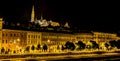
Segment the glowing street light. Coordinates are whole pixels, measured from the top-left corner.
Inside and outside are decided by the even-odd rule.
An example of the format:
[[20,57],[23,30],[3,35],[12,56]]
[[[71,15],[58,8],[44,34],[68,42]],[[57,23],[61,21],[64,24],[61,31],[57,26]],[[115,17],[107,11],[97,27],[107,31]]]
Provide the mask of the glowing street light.
[[19,42],[20,40],[18,37],[17,41]]
[[47,42],[50,43],[50,40],[48,38]]

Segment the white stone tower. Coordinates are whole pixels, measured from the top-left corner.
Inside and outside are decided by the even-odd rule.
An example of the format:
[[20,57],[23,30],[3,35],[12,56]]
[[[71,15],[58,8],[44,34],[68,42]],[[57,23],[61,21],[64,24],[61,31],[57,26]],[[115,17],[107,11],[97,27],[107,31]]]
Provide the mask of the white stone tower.
[[70,28],[69,24],[68,23],[67,21],[64,26],[65,27]]
[[31,22],[34,22],[35,20],[35,15],[34,6],[33,4],[31,15]]

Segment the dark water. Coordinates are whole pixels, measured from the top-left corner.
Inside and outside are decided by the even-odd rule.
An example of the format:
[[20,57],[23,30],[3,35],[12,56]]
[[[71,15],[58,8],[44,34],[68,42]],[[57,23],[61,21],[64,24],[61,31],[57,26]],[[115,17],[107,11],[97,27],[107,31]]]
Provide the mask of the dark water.
[[38,60],[34,59],[26,60],[24,61],[120,61],[120,57],[101,57],[99,58],[83,58],[71,59],[72,58],[68,59],[62,59],[50,60]]
[[92,59],[70,59],[58,60],[38,60],[32,59],[34,60],[24,60],[27,61],[120,61],[120,59],[102,59],[98,60]]
[[4,61],[120,61],[120,57],[118,58],[119,57],[115,58],[83,58],[71,59],[72,58],[68,59],[59,59],[53,60],[55,59],[51,60],[45,60],[33,59],[20,60],[1,60]]
[[[81,58],[76,58],[68,57],[61,59],[62,58],[51,59],[47,59],[43,60],[34,58],[30,59],[32,58],[28,59],[16,60],[14,60],[14,61],[120,61],[120,55],[116,55],[112,56],[108,56],[96,57],[92,56],[94,57],[85,57],[83,58],[79,57]],[[9,61],[13,61],[13,60],[8,60]],[[7,61],[6,59],[5,61]],[[1,61],[1,60],[0,59],[0,61]]]

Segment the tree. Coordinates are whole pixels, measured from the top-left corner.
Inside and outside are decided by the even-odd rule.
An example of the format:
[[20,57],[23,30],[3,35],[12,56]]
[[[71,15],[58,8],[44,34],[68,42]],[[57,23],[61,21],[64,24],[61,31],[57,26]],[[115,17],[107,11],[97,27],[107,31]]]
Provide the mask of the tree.
[[80,50],[81,49],[85,49],[86,44],[81,41],[78,41],[78,43],[75,43],[79,46],[78,49]]
[[48,48],[46,44],[43,45],[43,50],[46,51],[47,51]]
[[33,50],[35,50],[35,46],[33,44],[31,48]]
[[14,53],[16,53],[15,49],[13,52]]
[[63,45],[62,46],[62,50],[64,50],[65,49]]
[[107,49],[108,49],[109,45],[110,44],[106,43],[104,44]]
[[37,50],[40,50],[41,48],[39,43],[37,46]]
[[110,46],[112,47],[116,47],[117,42],[114,40],[110,40],[112,41],[109,41]]
[[61,49],[60,48],[59,44],[57,47],[57,50]]
[[67,49],[74,50],[75,48],[75,47],[74,43],[67,41],[65,45],[65,49]]
[[10,51],[12,50],[8,49],[8,53],[10,53]]
[[30,46],[27,46],[25,50],[28,51],[30,50]]
[[2,46],[1,53],[4,53],[5,51],[4,46],[3,48]]
[[5,51],[5,54],[8,54],[8,51]]
[[92,44],[92,48],[95,49],[99,49],[99,44],[98,44],[94,41],[90,40],[90,41]]
[[117,40],[116,45],[117,48],[120,49],[120,40]]

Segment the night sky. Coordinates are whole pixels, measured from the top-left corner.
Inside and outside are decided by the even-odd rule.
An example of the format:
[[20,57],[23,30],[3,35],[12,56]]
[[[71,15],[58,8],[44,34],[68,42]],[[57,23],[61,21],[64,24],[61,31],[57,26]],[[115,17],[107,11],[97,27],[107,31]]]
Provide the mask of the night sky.
[[32,5],[34,4],[35,6],[35,10],[36,16],[39,20],[42,13],[44,19],[56,21],[61,22],[59,23],[64,24],[66,21],[69,22],[70,26],[73,27],[77,27],[84,30],[92,30],[109,31],[118,31],[120,30],[119,21],[120,20],[119,17],[119,7],[118,2],[108,1],[87,1],[71,0],[70,1],[68,0],[50,0],[19,0],[14,1],[10,0],[4,0],[0,2],[0,8],[1,6],[0,13],[0,17],[2,17],[7,21],[30,21]]

